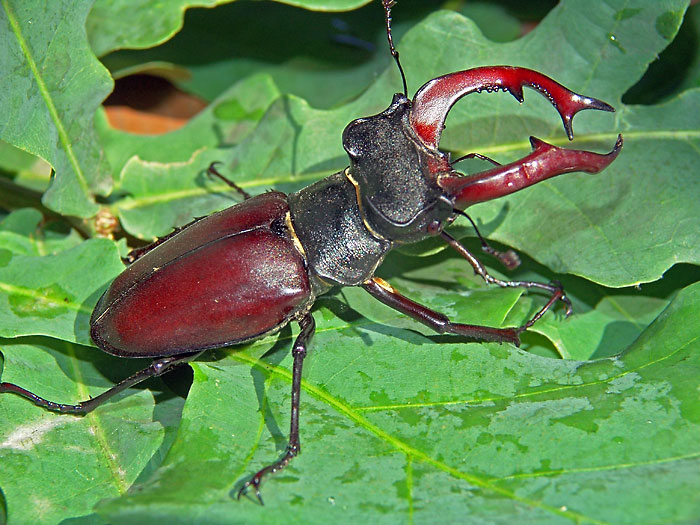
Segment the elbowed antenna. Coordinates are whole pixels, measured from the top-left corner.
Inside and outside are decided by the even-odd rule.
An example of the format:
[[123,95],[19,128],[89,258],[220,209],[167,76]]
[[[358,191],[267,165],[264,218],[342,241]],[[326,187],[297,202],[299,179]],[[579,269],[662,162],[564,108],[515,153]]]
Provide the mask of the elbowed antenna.
[[396,0],[381,0],[385,11],[386,28],[387,36],[391,54],[395,61],[401,75],[403,86],[403,93],[408,97],[407,83],[404,72],[399,59],[399,54],[394,45],[392,36],[391,25],[391,9],[396,4]]

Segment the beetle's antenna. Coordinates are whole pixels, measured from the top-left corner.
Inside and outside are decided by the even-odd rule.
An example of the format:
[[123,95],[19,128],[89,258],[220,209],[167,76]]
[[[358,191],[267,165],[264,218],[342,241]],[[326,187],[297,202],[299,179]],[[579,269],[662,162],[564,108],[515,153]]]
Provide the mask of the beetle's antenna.
[[405,75],[399,59],[399,54],[394,45],[391,30],[391,8],[396,4],[396,0],[382,0],[383,6],[385,11],[386,29],[391,54],[395,61],[401,74],[403,86],[403,92],[408,97],[407,84]]

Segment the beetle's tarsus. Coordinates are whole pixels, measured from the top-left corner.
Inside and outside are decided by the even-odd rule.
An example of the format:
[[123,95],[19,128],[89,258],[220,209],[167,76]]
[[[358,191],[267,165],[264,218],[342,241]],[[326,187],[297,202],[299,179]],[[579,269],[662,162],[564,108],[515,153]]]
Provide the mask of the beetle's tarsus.
[[254,486],[256,495],[261,504],[264,505],[259,488],[262,480],[266,475],[275,473],[287,467],[291,460],[299,454],[300,450],[299,427],[299,410],[301,387],[301,381],[303,361],[307,354],[307,347],[315,331],[315,323],[313,317],[308,313],[298,321],[301,330],[294,343],[292,353],[294,357],[292,375],[292,395],[289,444],[284,455],[277,461],[260,470],[242,486],[238,493],[238,499],[245,494],[250,486]]
[[88,399],[75,404],[64,404],[51,401],[41,397],[28,390],[11,383],[0,383],[0,393],[13,393],[31,401],[36,405],[50,411],[65,414],[84,415],[90,412],[119,393],[151,377],[158,377],[177,365],[194,360],[201,352],[183,354],[176,356],[163,358],[155,361],[148,367],[133,374],[97,396]]
[[241,496],[247,493],[249,487],[253,486],[255,490],[255,494],[261,505],[264,506],[264,502],[260,490],[261,475],[258,473],[245,483],[237,493],[237,500],[240,500]]
[[568,297],[565,295],[563,287],[558,281],[553,281],[547,285],[540,283],[530,283],[528,284],[538,285],[537,287],[550,291],[551,295],[547,303],[526,323],[518,328],[518,333],[521,333],[533,326],[539,319],[556,304],[557,301],[561,301],[566,307],[565,317],[568,318],[573,312],[572,304]]
[[571,302],[565,294],[562,285],[556,281],[547,284],[535,281],[511,281],[498,279],[490,275],[482,263],[464,246],[447,232],[443,231],[441,235],[446,242],[471,264],[474,270],[475,274],[483,278],[487,284],[494,284],[504,288],[513,288],[517,287],[527,289],[536,288],[550,293],[550,297],[547,303],[525,324],[515,329],[517,334],[521,333],[532,326],[536,322],[558,301],[562,301],[566,306],[567,317],[571,314],[572,310]]
[[566,307],[565,317],[568,318],[573,312],[573,307],[571,301],[565,293],[564,288],[561,282],[557,280],[554,280],[549,283],[557,291],[554,293],[558,294],[558,298]]
[[262,505],[264,504],[261,494],[260,487],[263,478],[268,475],[273,474],[287,467],[291,460],[298,455],[299,449],[298,445],[289,444],[284,456],[276,462],[261,469],[247,481],[244,484],[238,492],[237,499],[240,499],[241,496],[247,493],[250,486],[254,487],[256,496]]
[[467,218],[470,222],[476,233],[481,243],[482,249],[485,252],[497,258],[507,269],[512,270],[518,267],[521,263],[519,256],[514,250],[510,249],[505,252],[501,252],[490,246],[486,240],[481,234],[475,222],[467,213],[462,210],[456,208],[452,211],[457,214]]

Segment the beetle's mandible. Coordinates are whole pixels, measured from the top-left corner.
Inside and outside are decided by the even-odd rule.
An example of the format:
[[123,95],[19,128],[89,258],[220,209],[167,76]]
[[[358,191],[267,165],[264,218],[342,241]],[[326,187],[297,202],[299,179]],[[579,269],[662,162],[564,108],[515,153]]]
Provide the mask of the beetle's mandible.
[[[337,286],[360,286],[378,300],[438,332],[455,334],[483,341],[519,343],[519,336],[560,300],[570,314],[570,303],[559,284],[524,281],[504,281],[491,276],[477,258],[445,230],[469,205],[501,197],[560,174],[578,171],[597,173],[614,161],[622,146],[621,136],[608,154],[559,148],[531,136],[532,153],[517,161],[503,166],[478,154],[471,154],[496,164],[492,169],[467,177],[456,171],[448,155],[437,148],[448,111],[462,97],[473,92],[506,90],[522,103],[524,85],[546,96],[561,116],[568,138],[573,139],[572,120],[576,113],[587,108],[614,112],[612,107],[599,100],[577,94],[546,76],[530,69],[506,66],[477,67],[429,80],[409,101],[405,80],[391,36],[391,0],[383,0],[389,45],[401,73],[404,89],[382,113],[350,122],[343,132],[342,143],[350,159],[350,166],[291,195],[273,191],[252,198],[230,181],[229,184],[245,198],[244,202],[194,222],[147,247],[130,253],[129,265],[108,288],[94,309],[90,322],[93,341],[105,352],[122,357],[155,357],[154,363],[94,398],[73,406],[52,402],[12,383],[0,383],[0,391],[18,394],[49,410],[83,415],[130,386],[192,360],[208,349],[238,344],[276,332],[292,320],[302,328],[293,346],[291,427],[288,447],[282,458],[260,470],[242,486],[239,496],[251,486],[262,503],[259,487],[264,476],[284,468],[300,450],[299,413],[302,366],[315,326],[310,312],[316,298]],[[375,277],[375,271],[392,247],[414,242],[437,235],[459,253],[486,282],[505,287],[535,288],[549,293],[549,300],[534,317],[520,327],[499,328],[458,323],[403,296],[384,280]],[[498,253],[482,241],[483,248],[511,268],[520,262],[513,252]],[[223,178],[212,165],[209,173]]]

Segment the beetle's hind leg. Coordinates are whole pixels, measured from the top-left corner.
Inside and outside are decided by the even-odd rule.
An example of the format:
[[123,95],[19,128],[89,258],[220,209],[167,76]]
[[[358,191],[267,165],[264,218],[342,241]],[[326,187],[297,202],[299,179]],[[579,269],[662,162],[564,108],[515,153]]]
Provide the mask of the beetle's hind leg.
[[534,288],[542,290],[550,293],[550,298],[543,308],[539,311],[527,322],[518,328],[518,334],[530,327],[538,320],[559,301],[565,304],[567,318],[572,312],[572,306],[570,300],[566,296],[560,283],[556,282],[548,283],[544,283],[533,281],[508,281],[495,278],[489,274],[481,262],[468,250],[447,232],[443,231],[441,235],[446,242],[468,261],[474,269],[475,273],[479,275],[489,284],[495,284],[502,287],[517,287],[529,289]]
[[306,356],[308,344],[315,332],[315,323],[313,317],[307,313],[299,322],[301,330],[295,341],[292,352],[293,356],[292,389],[290,432],[289,442],[284,455],[277,461],[265,467],[259,471],[241,487],[237,495],[238,499],[252,486],[259,501],[263,504],[259,486],[264,476],[274,473],[286,467],[294,457],[298,455],[300,451],[299,424],[299,413],[301,381],[303,361]]
[[39,396],[30,391],[15,384],[6,382],[0,383],[0,393],[13,393],[29,400],[38,406],[54,412],[83,415],[93,410],[120,392],[149,378],[160,376],[177,366],[196,358],[201,352],[159,359],[153,362],[149,367],[137,372],[96,397],[78,403],[74,405],[53,402]]

